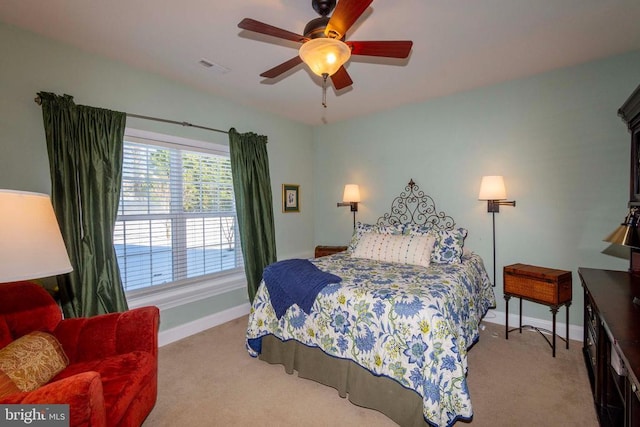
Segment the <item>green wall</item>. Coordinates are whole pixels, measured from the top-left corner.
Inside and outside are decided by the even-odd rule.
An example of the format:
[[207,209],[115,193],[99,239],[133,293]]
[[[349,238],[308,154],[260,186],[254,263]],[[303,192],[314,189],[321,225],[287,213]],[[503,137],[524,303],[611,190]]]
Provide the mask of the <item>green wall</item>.
[[[401,192],[410,178],[435,199],[438,208],[453,216],[459,225],[470,230],[465,246],[482,255],[488,272],[492,275],[492,222],[485,203],[477,200],[481,176],[486,175],[504,175],[509,199],[517,201],[517,207],[502,207],[496,217],[497,311],[504,312],[501,268],[519,262],[573,271],[573,300],[570,323],[582,326],[582,292],[577,270],[580,266],[625,270],[628,266],[628,260],[602,253],[610,246],[601,240],[615,229],[627,212],[630,134],[616,112],[640,82],[640,52],[629,54],[399,108],[362,118],[314,128],[314,166],[316,186],[315,244],[347,244],[353,223],[349,209],[336,209],[344,183],[356,183],[361,186],[362,200],[357,218],[364,222],[375,222],[379,216],[388,211],[393,198]],[[548,307],[525,303],[523,315],[543,319],[551,319]],[[511,313],[515,312],[517,304],[511,303]]]
[[[234,126],[240,133],[249,131],[267,135],[275,213],[277,249],[279,258],[311,255],[313,248],[313,198],[310,190],[313,186],[312,161],[312,128],[267,113],[242,107],[230,100],[219,98],[149,73],[114,62],[0,23],[0,94],[0,188],[50,193],[49,169],[40,107],[33,101],[37,92],[42,91],[73,95],[76,103],[180,121],[226,130]],[[245,292],[233,291],[220,296],[184,306],[165,310],[162,314],[161,331],[249,302]],[[228,143],[227,135],[143,120],[128,120],[127,125],[135,128],[222,143]],[[280,208],[281,183],[301,184],[302,213],[283,215]]]
[[[78,103],[226,129],[234,127],[241,132],[251,131],[268,136],[279,259],[309,256],[315,244],[346,244],[351,236],[352,218],[348,208],[335,208],[345,183],[359,183],[363,199],[357,219],[374,223],[411,178],[436,200],[437,206],[454,217],[459,225],[470,229],[466,246],[484,257],[488,272],[492,272],[491,215],[477,198],[481,175],[502,174],[506,180],[508,197],[517,201],[516,208],[503,207],[496,217],[497,312],[504,312],[501,267],[520,262],[574,271],[571,324],[582,325],[582,296],[577,270],[579,266],[626,270],[625,252],[601,242],[624,218],[628,196],[629,132],[615,112],[640,82],[640,52],[632,53],[399,108],[374,115],[313,128],[241,106],[233,102],[0,23],[0,83],[3,95],[0,100],[0,187],[49,193],[50,182],[40,108],[32,101],[38,91],[72,94]],[[163,329],[181,325],[247,302],[246,293],[236,291],[163,312]],[[225,143],[225,135],[131,119],[130,127]],[[301,184],[301,214],[281,214],[280,206],[281,183]],[[524,315],[549,320],[548,308],[525,303]]]

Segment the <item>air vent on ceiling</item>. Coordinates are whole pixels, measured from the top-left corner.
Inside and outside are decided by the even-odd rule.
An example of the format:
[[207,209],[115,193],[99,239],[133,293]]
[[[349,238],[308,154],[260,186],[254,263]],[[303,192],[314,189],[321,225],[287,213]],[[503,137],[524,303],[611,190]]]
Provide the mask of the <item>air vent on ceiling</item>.
[[207,68],[219,74],[224,74],[230,71],[230,69],[203,58],[199,62],[199,64],[206,68]]

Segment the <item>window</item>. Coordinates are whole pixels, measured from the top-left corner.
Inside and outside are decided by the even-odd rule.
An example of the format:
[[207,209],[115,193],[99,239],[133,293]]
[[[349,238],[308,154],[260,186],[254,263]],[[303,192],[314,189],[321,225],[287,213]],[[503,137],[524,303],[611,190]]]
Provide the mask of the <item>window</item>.
[[240,270],[243,266],[237,224],[228,147],[179,138],[162,138],[156,134],[154,139],[131,136],[142,133],[128,130],[124,140],[123,174],[118,214],[114,234],[114,243],[124,288],[128,292],[153,288],[161,288],[198,281]]

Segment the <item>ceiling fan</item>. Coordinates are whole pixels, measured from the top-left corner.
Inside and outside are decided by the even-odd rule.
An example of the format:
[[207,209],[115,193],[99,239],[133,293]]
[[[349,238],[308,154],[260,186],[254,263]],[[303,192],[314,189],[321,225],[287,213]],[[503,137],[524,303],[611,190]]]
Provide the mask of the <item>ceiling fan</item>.
[[[321,17],[309,21],[301,35],[248,18],[243,19],[237,26],[242,29],[300,43],[299,55],[260,74],[263,78],[275,78],[295,67],[303,62],[307,64],[314,73],[322,77],[325,84],[329,76],[337,91],[354,84],[344,65],[351,55],[373,56],[393,58],[405,58],[409,55],[413,42],[408,40],[398,41],[345,41],[345,36],[348,30],[369,6],[373,0],[341,0],[336,4],[336,0],[312,0],[312,7]],[[331,17],[327,16],[334,10]]]

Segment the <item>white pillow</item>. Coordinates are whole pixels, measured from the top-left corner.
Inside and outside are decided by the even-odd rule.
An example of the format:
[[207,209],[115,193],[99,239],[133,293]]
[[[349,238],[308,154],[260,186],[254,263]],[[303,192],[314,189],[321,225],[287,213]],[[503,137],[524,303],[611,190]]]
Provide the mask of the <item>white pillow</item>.
[[350,242],[348,248],[349,251],[353,251],[357,245],[362,235],[366,233],[394,234],[404,234],[404,224],[385,225],[371,224],[367,224],[358,222],[355,228]]
[[435,242],[435,237],[431,235],[398,235],[371,233],[366,233],[361,236],[359,241],[352,254],[352,257],[361,258],[395,263],[399,263],[417,265],[428,267]]

